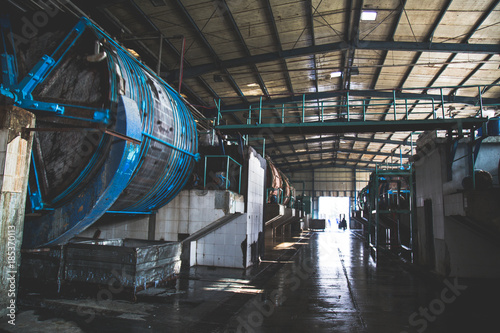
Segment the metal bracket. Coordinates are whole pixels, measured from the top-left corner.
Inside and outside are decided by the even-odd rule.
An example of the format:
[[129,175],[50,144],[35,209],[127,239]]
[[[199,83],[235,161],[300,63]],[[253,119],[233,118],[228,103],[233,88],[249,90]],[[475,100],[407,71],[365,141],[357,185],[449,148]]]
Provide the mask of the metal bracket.
[[2,70],[2,78],[3,84],[7,87],[14,86],[17,82],[17,77],[15,69],[14,61],[14,57],[12,55],[5,53],[4,53],[0,55],[1,66]]
[[56,63],[54,59],[47,55],[44,55],[42,58],[28,74],[16,87],[15,91],[21,95],[21,99],[32,99],[31,93],[40,82],[44,79],[46,74],[54,67]]
[[27,109],[32,109],[40,111],[44,111],[53,112],[59,115],[63,115],[65,110],[64,106],[62,106],[56,103],[50,103],[37,101],[30,99],[24,99],[20,100],[17,100],[14,104],[22,108]]

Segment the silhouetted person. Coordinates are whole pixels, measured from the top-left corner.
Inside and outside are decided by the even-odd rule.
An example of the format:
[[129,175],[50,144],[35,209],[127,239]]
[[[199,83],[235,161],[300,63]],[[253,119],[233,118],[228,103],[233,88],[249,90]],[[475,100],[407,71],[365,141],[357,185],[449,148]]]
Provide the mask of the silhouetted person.
[[344,230],[345,231],[347,227],[347,223],[345,218],[345,214],[344,216],[339,224],[339,228]]

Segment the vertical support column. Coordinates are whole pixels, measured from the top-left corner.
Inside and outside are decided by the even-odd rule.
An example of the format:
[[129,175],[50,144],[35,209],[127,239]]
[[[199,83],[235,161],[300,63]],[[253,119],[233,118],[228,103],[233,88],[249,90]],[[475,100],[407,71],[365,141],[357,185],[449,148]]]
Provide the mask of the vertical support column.
[[154,214],[149,215],[148,224],[148,240],[153,241],[155,240],[156,228],[156,213],[152,213]]
[[302,99],[302,123],[306,122],[305,121],[305,94],[303,94]]
[[0,106],[0,189],[0,273],[0,317],[5,319],[6,315],[10,324],[15,324],[15,313],[20,261],[20,252],[22,241],[24,222],[24,210],[27,193],[28,178],[33,135],[22,129],[35,126],[35,116],[26,110],[11,106]]
[[348,90],[346,94],[347,108],[347,121],[350,121],[350,105],[349,96],[349,92]]
[[[158,59],[156,72],[158,76],[160,76],[161,70],[162,55],[163,45],[163,36],[164,35],[160,34],[159,41],[159,46]],[[179,84],[179,88],[178,92],[180,93],[181,81]]]
[[415,263],[415,254],[419,252],[417,252],[417,245],[416,238],[417,240],[416,217],[416,205],[414,206],[414,200],[415,195],[414,190],[414,170],[412,166],[410,166],[409,184],[410,188],[409,207],[408,206],[409,211],[410,225],[410,235],[411,257],[411,263]]
[[[351,214],[352,217],[357,208],[357,180],[356,178],[357,174],[356,169],[353,169],[352,172],[352,197],[353,203],[352,207],[353,207]],[[351,226],[350,227],[351,229]]]

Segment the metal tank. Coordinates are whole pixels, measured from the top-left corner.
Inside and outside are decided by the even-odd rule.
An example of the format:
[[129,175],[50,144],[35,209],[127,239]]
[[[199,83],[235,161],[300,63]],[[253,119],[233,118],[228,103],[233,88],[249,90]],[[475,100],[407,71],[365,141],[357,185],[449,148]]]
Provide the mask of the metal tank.
[[[23,247],[30,248],[63,244],[95,222],[105,213],[145,214],[152,213],[175,197],[183,187],[198,159],[196,125],[181,96],[130,53],[86,18],[82,18],[66,36],[56,33],[43,35],[23,51],[8,48],[5,43],[1,61],[3,73],[0,92],[18,106],[34,112],[37,116],[32,161]],[[17,77],[22,75],[23,79],[17,82]],[[62,39],[59,44],[53,42]]]

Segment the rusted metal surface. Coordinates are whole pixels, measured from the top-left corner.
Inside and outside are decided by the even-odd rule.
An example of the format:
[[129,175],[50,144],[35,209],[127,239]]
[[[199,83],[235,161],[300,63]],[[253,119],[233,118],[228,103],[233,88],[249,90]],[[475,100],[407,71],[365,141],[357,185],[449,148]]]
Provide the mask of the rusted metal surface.
[[84,283],[92,285],[112,285],[114,289],[119,286],[135,292],[153,286],[159,285],[171,279],[176,278],[180,270],[181,243],[177,242],[151,241],[128,239],[95,240],[91,239],[78,239],[68,244],[51,248],[50,251],[32,252],[23,253],[23,258],[21,270],[22,278],[28,280],[37,280],[59,285],[67,283]]

